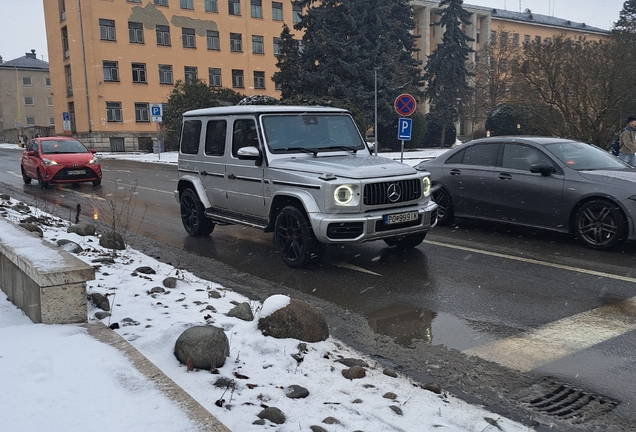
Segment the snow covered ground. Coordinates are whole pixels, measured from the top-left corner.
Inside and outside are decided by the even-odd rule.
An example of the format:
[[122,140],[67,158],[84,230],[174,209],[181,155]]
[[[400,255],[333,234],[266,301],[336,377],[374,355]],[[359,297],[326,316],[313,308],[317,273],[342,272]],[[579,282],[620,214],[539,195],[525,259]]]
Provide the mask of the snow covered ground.
[[[118,252],[113,264],[103,264],[96,272],[96,280],[88,282],[87,291],[107,295],[113,316],[102,319],[105,324],[119,323],[118,332],[216,417],[234,432],[259,431],[265,427],[277,431],[310,431],[310,426],[319,426],[328,431],[474,431],[531,431],[527,427],[464,402],[444,391],[437,395],[402,375],[395,378],[383,374],[383,367],[332,337],[323,342],[310,344],[300,363],[290,355],[299,352],[299,340],[266,338],[257,329],[257,321],[263,306],[212,281],[203,280],[130,248]],[[95,341],[80,325],[52,325],[34,324],[7,300],[6,295],[0,291],[0,414],[3,430],[36,431],[46,430],[71,432],[97,428],[103,431],[135,431],[140,432],[195,431],[197,427],[182,410],[133,367],[118,350]],[[187,371],[187,367],[179,363],[173,353],[175,341],[184,330],[195,325],[213,325],[223,328],[230,342],[230,355],[217,375],[205,370]],[[45,239],[54,243],[60,239],[70,239],[84,249],[76,256],[93,266],[93,259],[111,255],[111,251],[102,248],[97,237],[66,233],[68,223],[30,206],[31,214],[48,222],[42,226]],[[368,362],[365,378],[352,380],[345,379],[340,372],[347,367],[336,360],[354,357]],[[284,424],[254,425],[265,405],[279,408],[287,416]],[[249,302],[256,320],[249,322],[225,316],[234,304]],[[0,200],[0,211],[6,219],[17,222],[27,216],[14,208],[17,200]],[[158,155],[97,155],[174,163],[172,152]],[[309,396],[303,399],[289,399],[285,391],[292,384],[308,388]],[[176,287],[163,293],[150,292],[168,277],[177,278]],[[155,274],[145,274],[136,270],[141,267],[151,267]],[[91,304],[87,315],[93,321],[97,309]],[[340,423],[322,423],[329,416]],[[221,377],[226,384],[218,386]]]

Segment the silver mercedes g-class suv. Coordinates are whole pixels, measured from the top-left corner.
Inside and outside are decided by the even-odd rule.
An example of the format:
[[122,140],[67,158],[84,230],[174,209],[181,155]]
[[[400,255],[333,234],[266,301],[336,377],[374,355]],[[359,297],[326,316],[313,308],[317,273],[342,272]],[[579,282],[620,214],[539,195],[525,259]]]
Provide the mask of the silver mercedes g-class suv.
[[193,110],[184,113],[178,164],[179,179],[175,196],[180,204],[180,213],[185,230],[192,236],[210,235],[216,224],[242,224],[274,233],[275,244],[284,262],[290,267],[299,268],[320,262],[327,244],[356,243],[381,239],[391,246],[409,249],[420,244],[437,219],[437,206],[431,199],[429,174],[393,160],[373,155],[348,110],[326,107],[251,105],[241,105]]

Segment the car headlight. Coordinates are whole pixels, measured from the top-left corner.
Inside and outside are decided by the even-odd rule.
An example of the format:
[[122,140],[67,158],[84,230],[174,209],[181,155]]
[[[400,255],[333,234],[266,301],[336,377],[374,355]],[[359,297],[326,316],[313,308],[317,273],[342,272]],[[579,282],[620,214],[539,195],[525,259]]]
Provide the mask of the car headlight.
[[95,164],[99,163],[99,161],[97,157],[93,157],[88,163],[89,164]]
[[423,193],[425,197],[430,195],[431,189],[431,181],[429,177],[425,177],[422,179]]
[[334,192],[334,199],[337,204],[342,205],[347,205],[351,203],[354,197],[354,192],[353,188],[349,185],[341,185],[336,188]]
[[42,158],[42,161],[45,166],[51,166],[58,165],[58,163],[57,162],[46,158]]

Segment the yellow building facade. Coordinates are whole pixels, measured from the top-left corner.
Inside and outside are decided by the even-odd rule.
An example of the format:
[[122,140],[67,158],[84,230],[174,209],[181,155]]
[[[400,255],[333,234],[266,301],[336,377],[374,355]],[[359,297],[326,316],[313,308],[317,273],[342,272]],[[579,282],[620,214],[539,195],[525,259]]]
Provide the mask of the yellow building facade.
[[[74,134],[90,147],[103,151],[121,151],[148,150],[156,136],[157,124],[151,120],[150,105],[165,103],[177,80],[201,79],[215,86],[226,87],[247,95],[263,94],[278,98],[280,94],[270,77],[277,71],[275,54],[284,23],[292,30],[301,12],[288,0],[46,0],[44,5],[56,134]],[[603,37],[607,31],[551,17],[464,5],[472,13],[471,24],[463,28],[475,41],[471,45],[477,52],[485,41],[495,38],[498,30],[509,33],[511,43],[540,39],[544,42],[562,32],[570,36]],[[420,59],[425,63],[426,57],[442,39],[443,29],[429,25],[438,20],[439,2],[414,0],[413,5]]]

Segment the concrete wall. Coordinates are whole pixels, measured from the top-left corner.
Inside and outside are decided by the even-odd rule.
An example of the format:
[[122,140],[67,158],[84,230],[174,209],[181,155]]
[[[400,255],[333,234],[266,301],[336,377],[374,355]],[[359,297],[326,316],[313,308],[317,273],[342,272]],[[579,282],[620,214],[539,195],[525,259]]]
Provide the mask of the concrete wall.
[[5,293],[10,301],[23,311],[35,323],[58,324],[87,322],[87,306],[86,281],[95,279],[94,268],[66,251],[57,248],[46,241],[19,227],[0,219],[0,287]]

